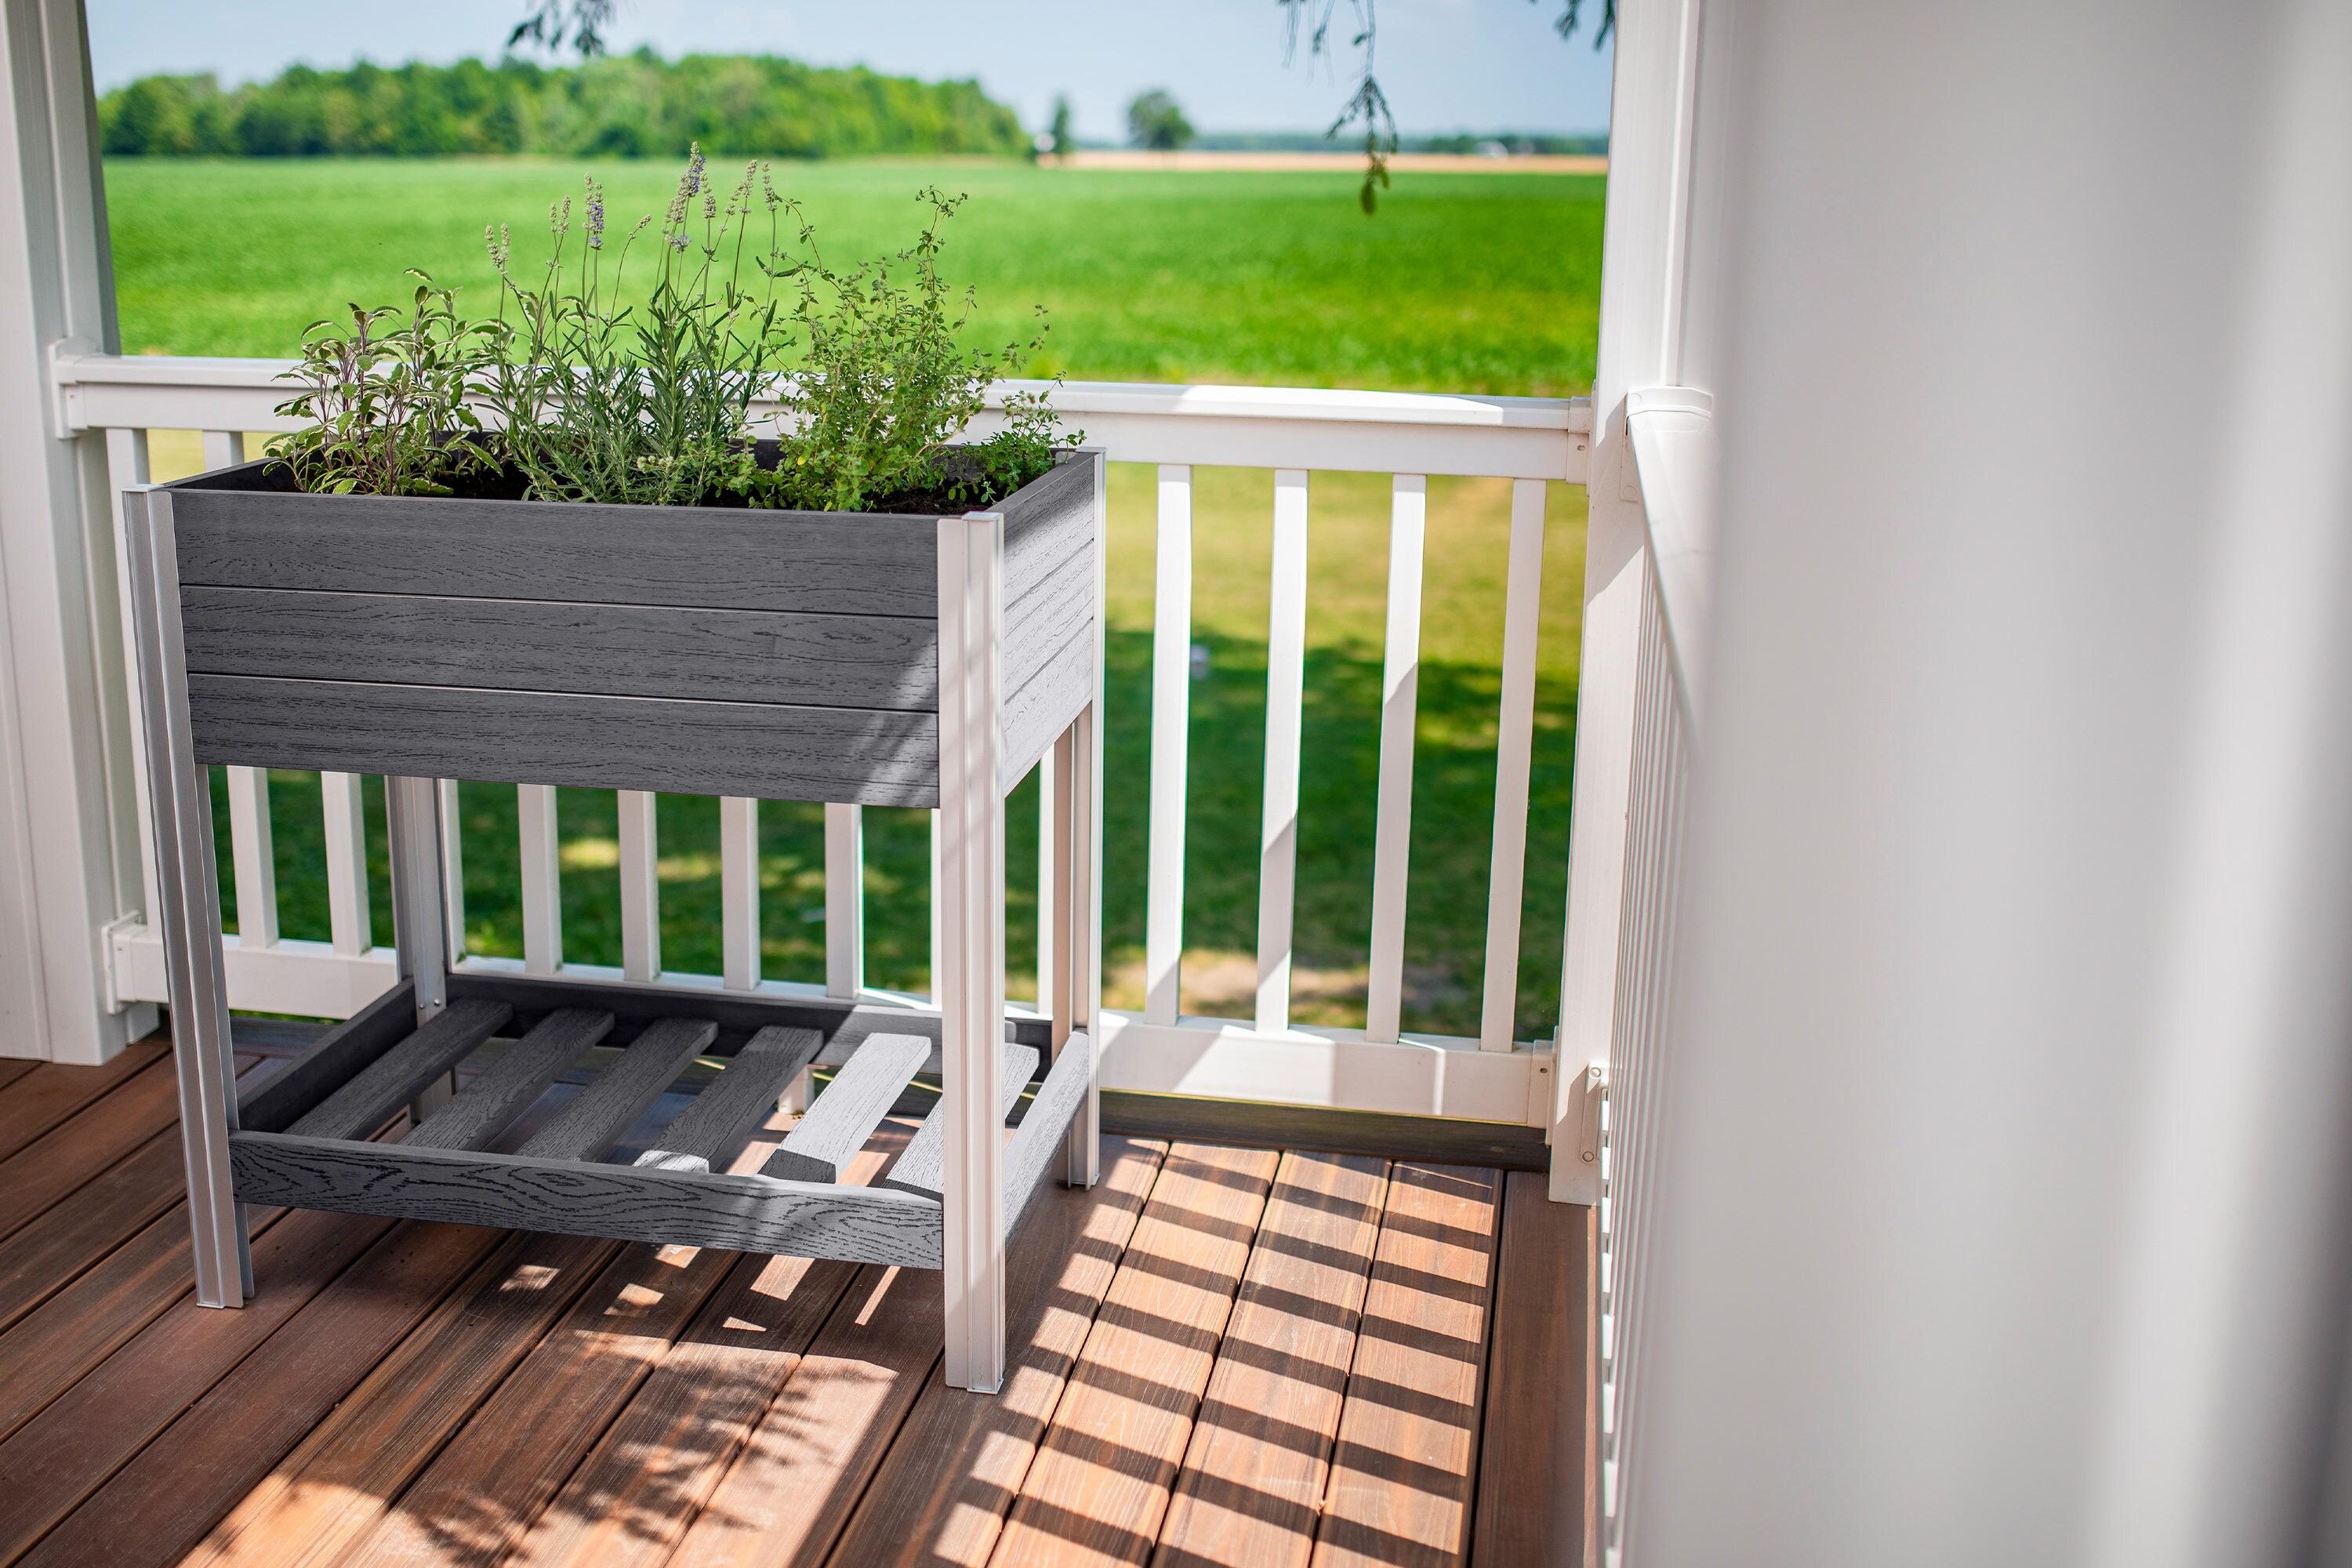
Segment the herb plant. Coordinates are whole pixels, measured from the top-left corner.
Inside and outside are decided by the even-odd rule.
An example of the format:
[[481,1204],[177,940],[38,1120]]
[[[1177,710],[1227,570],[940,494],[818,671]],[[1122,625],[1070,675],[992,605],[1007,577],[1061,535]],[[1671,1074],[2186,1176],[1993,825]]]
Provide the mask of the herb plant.
[[[987,506],[1041,475],[1080,437],[1062,432],[1044,393],[1014,394],[997,435],[957,447],[952,441],[982,409],[989,383],[1016,372],[1044,334],[994,350],[963,346],[973,299],[941,277],[942,231],[962,201],[929,187],[918,195],[929,217],[913,244],[889,257],[840,268],[826,262],[806,217],[754,163],[722,199],[697,147],[660,222],[646,216],[609,246],[603,188],[591,176],[578,214],[568,197],[549,209],[551,253],[536,277],[519,276],[506,229],[485,231],[501,296],[495,318],[470,321],[421,273],[412,312],[354,310],[351,334],[314,323],[297,374],[309,389],[281,408],[315,424],[275,447],[303,489],[389,494],[504,493],[529,499],[633,504],[730,504],[809,510],[923,510]],[[654,270],[645,302],[624,303],[633,254]],[[774,459],[764,462],[754,405],[776,404]]]
[[448,495],[454,485],[487,468],[488,458],[480,445],[451,437],[480,430],[481,421],[468,403],[473,371],[496,331],[486,323],[466,321],[456,310],[454,291],[436,287],[428,275],[410,268],[416,282],[411,308],[350,306],[351,328],[346,333],[331,319],[314,321],[306,329],[299,365],[287,375],[305,388],[276,411],[312,423],[271,443],[270,453],[287,464],[299,488],[316,492],[393,495]]

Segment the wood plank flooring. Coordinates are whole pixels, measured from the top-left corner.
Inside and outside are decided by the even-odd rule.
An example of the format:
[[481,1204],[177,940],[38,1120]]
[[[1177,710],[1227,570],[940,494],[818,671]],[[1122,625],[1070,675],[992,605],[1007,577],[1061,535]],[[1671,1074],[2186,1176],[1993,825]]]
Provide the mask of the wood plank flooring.
[[[0,1062],[0,1565],[633,1564],[1268,1565],[1576,1563],[1591,1549],[1593,1257],[1590,1211],[1548,1204],[1540,1176],[1367,1157],[1108,1138],[1096,1190],[1045,1189],[1017,1237],[1009,1270],[1010,1374],[993,1399],[941,1384],[938,1274],[279,1210],[249,1212],[258,1296],[237,1312],[194,1306],[167,1045],[153,1040],[101,1069]],[[887,1120],[846,1177],[876,1180],[912,1130]],[[791,1126],[776,1117],[737,1164],[756,1169]],[[669,1096],[630,1135],[646,1143],[689,1101]],[[558,1083],[531,1113],[542,1121],[576,1090]],[[250,1083],[277,1063],[240,1058]]]

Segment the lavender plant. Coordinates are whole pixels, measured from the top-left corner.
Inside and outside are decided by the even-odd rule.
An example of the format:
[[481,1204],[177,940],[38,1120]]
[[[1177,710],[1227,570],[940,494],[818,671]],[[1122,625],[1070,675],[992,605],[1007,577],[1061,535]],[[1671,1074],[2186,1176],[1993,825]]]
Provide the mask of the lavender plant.
[[[736,504],[814,510],[987,505],[1038,477],[1079,437],[1063,434],[1043,393],[1015,395],[999,435],[957,447],[952,440],[982,408],[988,384],[1017,370],[1044,333],[992,351],[961,345],[973,301],[941,278],[942,229],[962,201],[926,188],[929,219],[914,244],[888,258],[839,269],[824,259],[812,226],[756,162],[722,198],[696,147],[665,214],[609,237],[604,189],[590,176],[579,208],[567,197],[549,209],[550,255],[535,278],[519,275],[507,229],[485,230],[501,295],[496,317],[469,322],[421,272],[412,311],[353,310],[350,334],[314,323],[298,373],[309,388],[281,409],[315,422],[278,447],[305,489],[438,495],[478,485],[531,499],[633,504]],[[761,463],[752,405],[772,395],[782,406],[776,460]],[[625,303],[632,258],[654,273],[643,304]]]
[[319,492],[440,496],[490,465],[490,456],[478,442],[449,437],[480,430],[480,420],[467,401],[494,331],[487,323],[467,321],[456,310],[454,290],[437,288],[426,273],[410,268],[416,282],[410,308],[349,306],[351,327],[344,331],[331,319],[306,327],[299,364],[281,378],[299,382],[305,390],[277,407],[280,415],[311,421],[303,429],[273,439],[268,453],[286,465],[299,488]]
[[698,147],[653,237],[656,279],[642,308],[620,304],[631,251],[654,224],[649,216],[608,247],[604,192],[593,176],[586,182],[583,221],[574,254],[572,204],[568,198],[550,209],[551,253],[540,279],[527,283],[514,274],[510,240],[503,229],[485,236],[503,288],[494,360],[482,377],[484,403],[504,422],[506,457],[535,499],[681,505],[745,489],[754,468],[749,434],[751,404],[772,377],[786,336],[772,259],[779,204],[770,193],[765,203],[770,237],[765,251],[750,250],[750,234],[760,216],[753,166],[721,205]]

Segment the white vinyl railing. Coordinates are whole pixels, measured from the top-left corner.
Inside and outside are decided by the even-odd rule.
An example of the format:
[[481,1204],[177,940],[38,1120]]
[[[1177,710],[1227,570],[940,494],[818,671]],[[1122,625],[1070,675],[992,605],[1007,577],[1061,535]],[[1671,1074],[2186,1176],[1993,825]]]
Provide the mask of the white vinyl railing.
[[1640,1408],[1645,1299],[1654,1225],[1663,1078],[1668,1069],[1674,947],[1677,932],[1687,795],[1700,714],[1699,655],[1705,626],[1717,474],[1711,401],[1704,393],[1654,388],[1628,395],[1627,429],[1639,481],[1643,519],[1639,621],[1633,675],[1633,725],[1606,1102],[1606,1195],[1601,1206],[1603,1361],[1609,1399],[1602,1428],[1604,1471],[1613,1484],[1627,1447],[1627,1418]]
[[[1054,389],[1055,406],[1113,460],[1157,465],[1159,523],[1151,674],[1149,831],[1144,1007],[1105,1016],[1104,1087],[1544,1125],[1551,1115],[1549,1045],[1514,1039],[1548,481],[1582,481],[1591,424],[1586,402],[1260,388],[1072,383]],[[1480,1030],[1474,1039],[1401,1033],[1426,479],[1435,474],[1514,480]],[[1366,1029],[1297,1026],[1290,1005],[1312,472],[1391,473],[1392,507]],[[1276,469],[1255,1005],[1249,1020],[1193,1017],[1180,1013],[1192,642],[1192,468],[1201,464]],[[809,987],[761,974],[758,802],[729,799],[721,804],[722,973],[685,975],[662,964],[654,797],[619,792],[621,968],[583,965],[565,959],[553,789],[517,785],[524,971],[559,977],[887,999],[866,986],[860,808],[829,805],[824,813],[825,984]],[[233,878],[241,928],[226,954],[231,1005],[242,1010],[347,1016],[390,984],[391,952],[370,925],[360,780],[322,775],[331,941],[298,941],[278,933],[268,795],[258,770],[228,769]],[[112,490],[148,479],[147,431],[198,431],[208,467],[241,459],[245,433],[290,427],[273,409],[288,395],[280,361],[64,355],[55,367],[61,425],[104,434]],[[134,920],[114,929],[112,981],[119,1001],[165,999],[160,935]],[[146,767],[131,728],[150,909],[157,907],[145,816]],[[513,968],[519,962],[463,952],[461,906],[453,910],[452,961],[464,968]],[[455,905],[464,887],[455,827],[445,844],[444,877]],[[445,783],[445,821],[456,824],[454,784]]]

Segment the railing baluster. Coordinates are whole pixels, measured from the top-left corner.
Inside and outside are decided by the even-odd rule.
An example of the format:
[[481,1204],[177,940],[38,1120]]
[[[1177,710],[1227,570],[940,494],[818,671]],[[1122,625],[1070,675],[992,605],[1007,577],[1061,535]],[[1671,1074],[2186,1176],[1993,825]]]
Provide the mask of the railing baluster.
[[853,804],[828,803],[824,809],[824,844],[826,979],[827,995],[842,999],[855,999],[864,991],[863,853],[862,807]]
[[1056,861],[1055,815],[1056,804],[1055,771],[1049,753],[1045,764],[1037,768],[1038,805],[1036,925],[1037,938],[1035,976],[1037,1005],[1041,1012],[1050,1012],[1053,1000],[1054,970],[1050,939],[1059,899],[1055,881]]
[[650,982],[658,978],[662,969],[657,858],[656,796],[651,791],[616,791],[624,975],[628,980]]
[[207,430],[201,433],[203,457],[206,469],[230,467],[246,462],[246,446],[244,433],[237,431],[222,431]]
[[1480,1041],[1483,1049],[1509,1051],[1513,1044],[1523,888],[1547,493],[1544,480],[1514,480],[1496,755],[1496,779]]
[[373,947],[362,778],[352,773],[321,772],[322,811],[331,941],[336,952],[362,955]]
[[231,765],[226,769],[230,811],[233,871],[237,904],[239,946],[249,949],[272,947],[278,942],[278,931],[273,839],[266,769]]
[[931,996],[936,1002],[942,954],[943,923],[941,840],[939,811],[928,812],[929,852],[929,919],[927,982]]
[[1255,1028],[1262,1033],[1282,1033],[1289,1025],[1302,719],[1307,548],[1307,472],[1300,469],[1277,469],[1276,479],[1270,597],[1265,768],[1261,846]]
[[[136,658],[126,645],[121,663],[127,695],[128,737],[135,790],[135,829],[140,849],[140,872],[144,916],[151,925],[160,921],[162,909],[150,800],[150,769],[147,762],[141,678]],[[150,468],[146,431],[111,427],[105,432],[121,624],[127,633],[135,624],[130,593],[129,557],[123,526],[122,492],[127,487],[149,482]]]
[[1145,1020],[1173,1025],[1179,1014],[1182,941],[1190,679],[1192,673],[1192,468],[1184,465],[1163,465],[1159,469],[1152,673],[1151,731],[1148,816],[1148,865]]
[[459,809],[459,787],[457,780],[439,780],[436,782],[439,805],[441,841],[441,860],[446,915],[446,935],[448,963],[454,966],[466,956],[463,858]]
[[553,785],[519,784],[517,787],[525,971],[537,974],[556,974],[562,966],[562,910],[560,854],[556,794]]
[[1397,475],[1393,479],[1376,818],[1367,1021],[1368,1037],[1378,1043],[1399,1039],[1410,855],[1427,481],[1423,476]]
[[722,964],[724,987],[733,990],[753,990],[761,982],[760,858],[758,800],[749,797],[722,797],[720,819],[722,889]]

